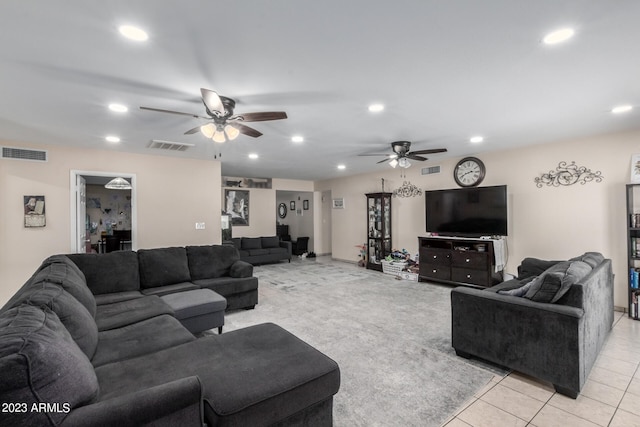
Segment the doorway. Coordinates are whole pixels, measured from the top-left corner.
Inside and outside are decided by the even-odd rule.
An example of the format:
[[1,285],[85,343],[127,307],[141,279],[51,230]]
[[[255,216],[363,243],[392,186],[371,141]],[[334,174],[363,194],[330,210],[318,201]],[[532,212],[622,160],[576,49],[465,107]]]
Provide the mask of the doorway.
[[[70,174],[71,252],[75,253],[98,252],[106,252],[107,236],[120,236],[117,249],[130,250],[137,250],[137,214],[136,191],[136,175],[130,173],[86,171],[72,170]],[[109,190],[104,188],[105,184],[115,177],[122,177],[131,183],[132,190]]]

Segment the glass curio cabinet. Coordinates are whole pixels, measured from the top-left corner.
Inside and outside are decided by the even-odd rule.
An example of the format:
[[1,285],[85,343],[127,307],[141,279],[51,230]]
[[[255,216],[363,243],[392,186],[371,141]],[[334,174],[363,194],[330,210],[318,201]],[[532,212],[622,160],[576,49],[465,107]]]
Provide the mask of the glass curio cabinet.
[[384,260],[387,255],[391,253],[391,199],[392,193],[380,192],[382,193],[372,193],[366,194],[367,200],[367,259],[366,268],[382,271],[382,267],[381,260]]

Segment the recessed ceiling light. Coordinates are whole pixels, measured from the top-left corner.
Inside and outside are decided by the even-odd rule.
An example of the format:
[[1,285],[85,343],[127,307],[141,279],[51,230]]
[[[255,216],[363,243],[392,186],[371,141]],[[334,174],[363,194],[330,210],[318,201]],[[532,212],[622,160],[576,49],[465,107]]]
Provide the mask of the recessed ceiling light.
[[380,112],[384,110],[384,105],[379,103],[375,103],[377,104],[373,104],[369,105],[368,110],[371,112]]
[[576,32],[571,28],[564,28],[548,33],[543,39],[544,44],[552,45],[557,44],[565,41],[571,38]]
[[116,143],[120,142],[120,138],[116,136],[108,136],[104,139],[107,141],[112,143]]
[[298,135],[291,137],[292,142],[297,143],[305,142],[304,141],[304,137]]
[[121,34],[125,37],[131,40],[138,41],[146,41],[148,38],[148,34],[143,30],[137,27],[130,25],[121,25],[118,29]]
[[259,155],[258,157],[258,154],[254,153],[251,153],[247,156],[251,159],[258,159]]
[[632,110],[634,106],[630,105],[621,105],[613,108],[612,107],[611,113],[618,114],[628,112]]
[[343,164],[339,164],[338,166],[337,164],[337,169],[342,170],[346,169],[346,166]]
[[108,106],[110,110],[116,112],[123,113],[128,111],[128,109],[125,105],[113,103]]
[[484,138],[481,136],[473,136],[475,137],[471,137],[470,140],[471,143],[479,143],[483,142]]

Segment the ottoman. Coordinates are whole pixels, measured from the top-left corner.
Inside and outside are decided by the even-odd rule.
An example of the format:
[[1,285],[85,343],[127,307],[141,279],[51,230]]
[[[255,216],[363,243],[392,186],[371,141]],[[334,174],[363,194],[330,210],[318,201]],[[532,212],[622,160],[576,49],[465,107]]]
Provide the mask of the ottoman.
[[199,333],[214,328],[218,327],[218,333],[221,334],[224,323],[224,314],[227,304],[226,299],[212,290],[206,289],[197,289],[160,296],[162,300],[168,304],[174,311],[176,318],[193,334]]

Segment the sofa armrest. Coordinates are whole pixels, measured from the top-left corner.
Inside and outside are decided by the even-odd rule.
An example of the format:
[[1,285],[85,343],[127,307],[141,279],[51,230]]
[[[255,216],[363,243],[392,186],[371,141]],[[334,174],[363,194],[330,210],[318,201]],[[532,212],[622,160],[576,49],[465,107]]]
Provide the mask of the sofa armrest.
[[253,276],[253,265],[245,261],[237,260],[231,265],[230,270],[230,276],[234,278],[247,278]]
[[290,259],[292,256],[292,242],[290,241],[282,241],[282,239],[279,243],[280,247],[287,249],[289,257]]
[[77,408],[70,412],[61,425],[66,426],[85,426],[89,425],[102,426],[116,426],[120,427],[137,426],[151,424],[155,426],[175,426],[173,425],[203,427],[203,410],[202,387],[198,377],[192,376],[142,390],[122,395]]

